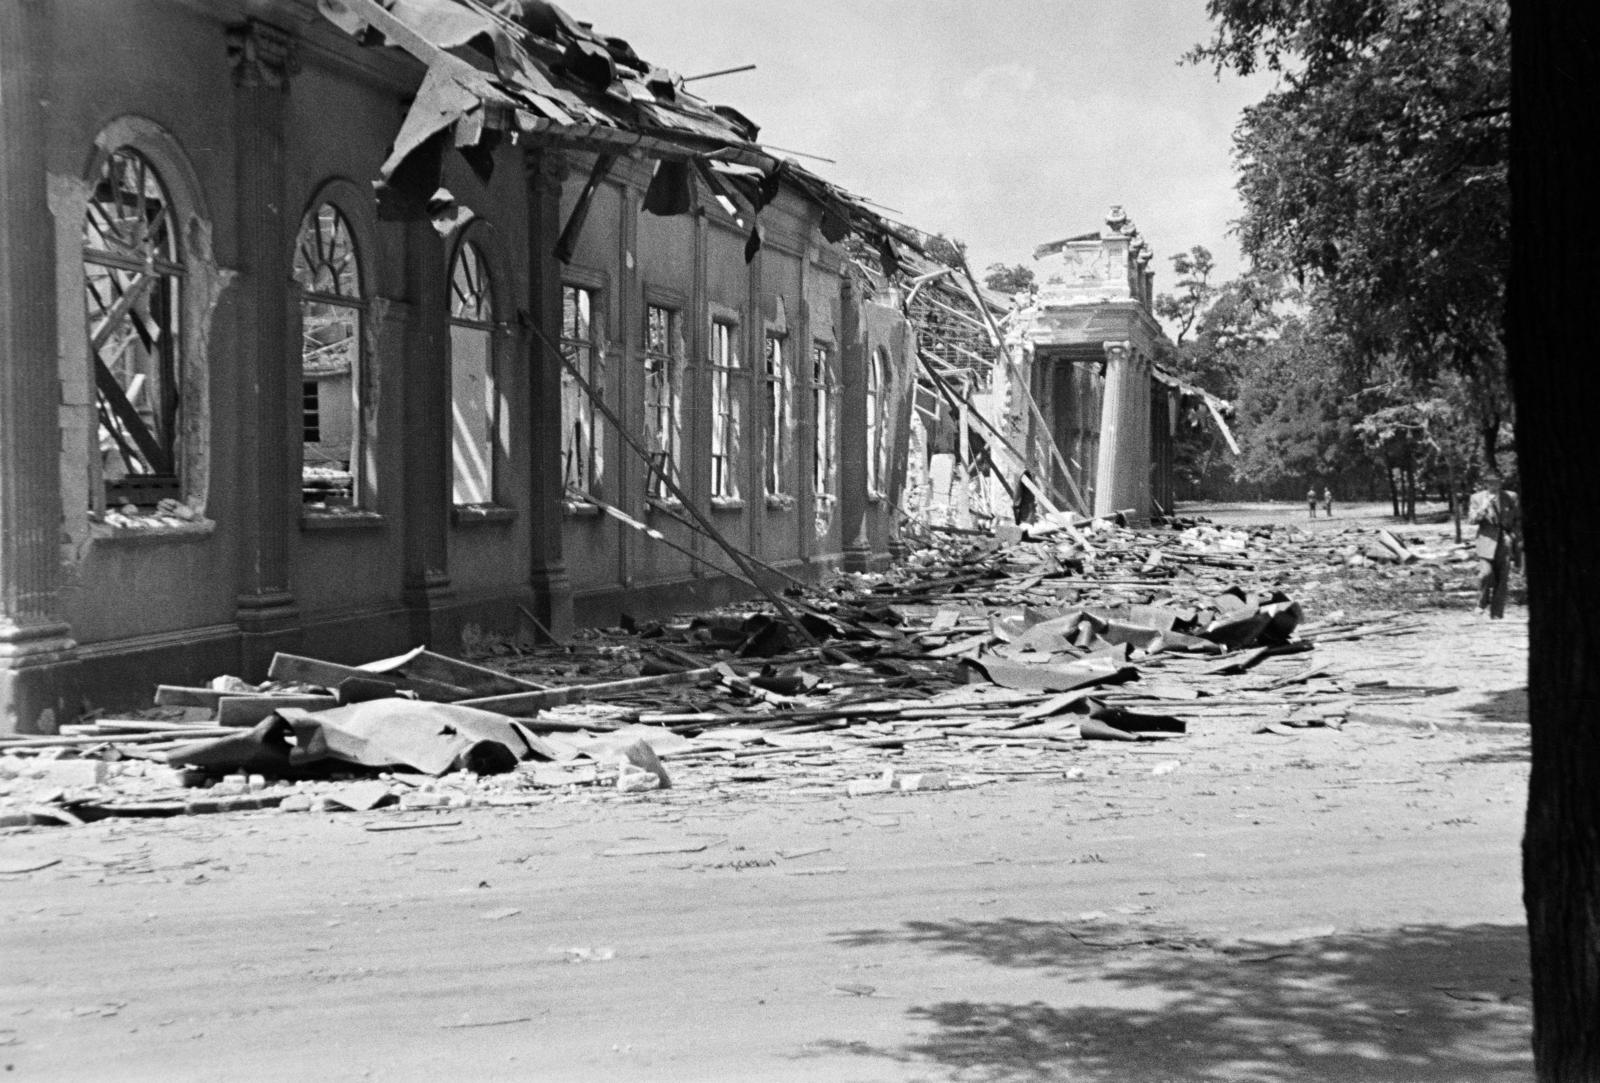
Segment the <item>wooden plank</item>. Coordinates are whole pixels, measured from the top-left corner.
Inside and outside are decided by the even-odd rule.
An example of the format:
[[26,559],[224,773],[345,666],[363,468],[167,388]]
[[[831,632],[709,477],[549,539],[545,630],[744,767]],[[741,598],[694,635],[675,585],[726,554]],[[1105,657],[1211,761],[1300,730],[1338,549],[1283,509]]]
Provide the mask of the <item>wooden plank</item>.
[[298,708],[314,711],[330,709],[339,704],[335,696],[303,695],[264,696],[258,695],[229,695],[222,698],[218,705],[216,718],[219,725],[233,728],[254,726],[281,708]]
[[[269,676],[274,680],[313,685],[332,689],[348,678],[374,679],[375,674],[368,670],[280,652],[275,655],[269,669]],[[417,677],[402,677],[391,675],[384,678],[393,681],[397,687],[415,692],[420,699],[436,702],[453,702],[471,697],[473,693],[471,689]]]
[[708,667],[683,672],[594,684],[579,685],[458,701],[460,705],[517,717],[527,717],[544,708],[599,699],[718,677],[718,670]]
[[224,695],[240,695],[245,693],[228,693],[209,688],[162,685],[158,685],[154,702],[158,706],[215,708]]
[[543,690],[549,686],[425,649],[400,669],[407,676],[466,688],[473,694],[481,696]]

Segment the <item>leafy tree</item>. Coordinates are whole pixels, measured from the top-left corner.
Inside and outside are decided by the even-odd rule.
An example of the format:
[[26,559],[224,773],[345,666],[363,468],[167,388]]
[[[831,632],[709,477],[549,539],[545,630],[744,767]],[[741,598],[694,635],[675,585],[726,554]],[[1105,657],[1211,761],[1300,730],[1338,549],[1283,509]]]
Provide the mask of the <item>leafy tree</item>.
[[1033,269],[1023,264],[1008,266],[1001,263],[990,264],[987,269],[984,281],[989,288],[1010,296],[1025,294],[1031,297],[1038,291]]
[[1510,244],[1508,184],[1510,46],[1508,0],[1208,0],[1215,36],[1190,57],[1245,74],[1262,67],[1281,73],[1280,87],[1245,113],[1234,139],[1245,213],[1240,223],[1241,245],[1254,260],[1316,282],[1318,299],[1351,338],[1353,364],[1370,366],[1386,356],[1400,359],[1419,384],[1450,368],[1466,377],[1486,455],[1492,459],[1509,405],[1504,376],[1503,308]]
[[1181,346],[1185,338],[1217,291],[1208,282],[1215,265],[1212,254],[1205,246],[1196,245],[1187,252],[1181,252],[1171,257],[1178,278],[1179,295],[1161,294],[1156,299],[1154,307],[1158,317],[1178,326],[1175,342]]
[[1348,368],[1341,363],[1340,354],[1350,347],[1344,338],[1312,320],[1296,316],[1282,321],[1273,339],[1250,344],[1240,353],[1239,392],[1235,401],[1237,435],[1243,452],[1233,467],[1237,479],[1280,488],[1310,482],[1326,485],[1337,481],[1341,488],[1366,458],[1354,426],[1360,419]]
[[1364,417],[1354,426],[1365,444],[1383,457],[1393,485],[1396,466],[1402,476],[1396,490],[1396,513],[1414,522],[1419,480],[1425,488],[1429,482],[1446,493],[1454,522],[1457,541],[1462,537],[1461,518],[1463,493],[1482,467],[1470,397],[1459,374],[1446,372],[1430,387],[1418,388],[1397,374],[1390,382],[1366,389],[1362,397],[1367,403]]

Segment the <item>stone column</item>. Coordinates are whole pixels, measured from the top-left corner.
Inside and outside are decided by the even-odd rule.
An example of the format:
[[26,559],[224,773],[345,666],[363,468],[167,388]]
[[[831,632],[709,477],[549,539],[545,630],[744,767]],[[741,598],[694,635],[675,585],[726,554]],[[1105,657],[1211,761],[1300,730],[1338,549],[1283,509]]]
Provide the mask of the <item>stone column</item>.
[[4,152],[0,154],[0,732],[49,733],[74,709],[75,646],[61,607],[60,375],[58,371],[57,306],[54,221],[47,202],[46,107],[51,4],[4,3],[0,5],[0,130],[6,134]]
[[567,171],[558,154],[547,149],[530,149],[526,156],[528,295],[526,310],[529,384],[529,509],[533,525],[533,548],[530,575],[537,617],[557,638],[566,639],[573,627],[571,587],[562,552],[564,483],[561,467],[561,361],[558,353],[561,321],[561,271],[553,249],[562,227],[560,212],[561,187]]
[[1151,416],[1151,396],[1148,359],[1136,352],[1136,370],[1135,385],[1131,388],[1132,404],[1137,411],[1139,437],[1137,447],[1143,451],[1143,464],[1137,475],[1138,486],[1135,507],[1141,519],[1148,518],[1151,512],[1151,467],[1153,459]]
[[241,353],[241,378],[237,388],[240,424],[233,426],[239,445],[239,470],[248,498],[239,502],[241,549],[235,619],[241,633],[241,669],[251,679],[263,678],[274,652],[294,649],[299,639],[299,611],[291,586],[290,540],[299,525],[299,431],[300,389],[295,380],[299,342],[287,260],[299,222],[286,197],[284,130],[289,80],[296,70],[293,38],[281,29],[253,20],[228,32],[228,50],[234,76],[236,232],[235,340]]
[[1148,378],[1143,365],[1126,342],[1104,343],[1107,364],[1103,397],[1094,514],[1100,516],[1131,508],[1139,519],[1148,515],[1148,507],[1140,494],[1148,492],[1149,447],[1148,438]]

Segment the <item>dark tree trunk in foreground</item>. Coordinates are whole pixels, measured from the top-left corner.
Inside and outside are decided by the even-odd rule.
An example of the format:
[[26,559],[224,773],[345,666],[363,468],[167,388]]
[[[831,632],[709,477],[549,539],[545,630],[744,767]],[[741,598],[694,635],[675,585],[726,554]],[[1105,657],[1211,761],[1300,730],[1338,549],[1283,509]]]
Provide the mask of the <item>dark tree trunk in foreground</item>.
[[1513,5],[1513,264],[1510,301],[1510,364],[1517,415],[1517,443],[1524,502],[1530,621],[1529,691],[1533,751],[1523,869],[1533,973],[1534,1049],[1538,1076],[1543,1081],[1600,1081],[1600,607],[1600,559],[1592,526],[1597,488],[1595,434],[1600,412],[1600,374],[1591,319],[1595,241],[1600,232],[1592,164],[1600,138],[1593,72],[1600,53],[1600,6],[1592,3],[1520,3]]

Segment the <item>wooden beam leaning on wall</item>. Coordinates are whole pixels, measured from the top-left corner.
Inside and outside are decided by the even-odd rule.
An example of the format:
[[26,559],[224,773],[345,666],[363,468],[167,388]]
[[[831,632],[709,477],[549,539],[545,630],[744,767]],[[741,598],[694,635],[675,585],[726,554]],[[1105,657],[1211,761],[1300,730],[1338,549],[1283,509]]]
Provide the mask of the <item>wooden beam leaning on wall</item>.
[[1092,512],[1073,478],[1066,460],[1056,443],[1050,428],[1027,383],[1021,379],[1021,374],[988,307],[983,300],[981,292],[965,257],[961,255],[961,266],[970,298],[983,315],[986,329],[1021,399],[1028,407],[1032,421],[1038,429],[1041,439],[1061,473],[1080,515],[1089,516]]
[[[968,429],[987,440],[991,439],[999,444],[1023,466],[1016,484],[1026,487],[1034,496],[1040,507],[1048,513],[1059,512],[1060,494],[1040,483],[1027,468],[1027,456],[979,410],[972,408],[969,401],[958,396],[938,371],[933,361],[919,347],[917,356],[926,373],[952,410],[960,416],[967,418]],[[1011,484],[1000,472],[998,464],[992,464],[992,468],[1009,490]],[[987,435],[971,422],[974,417],[979,422]],[[962,410],[963,405],[970,407]]]
[[[592,495],[573,489],[568,489],[574,499],[581,500],[599,507],[605,514],[653,540],[661,543],[722,574],[729,574],[726,568],[675,542],[657,530],[615,506]],[[810,586],[803,581],[746,553],[746,558],[762,569],[788,580],[796,586],[805,587]],[[678,515],[669,508],[661,507],[662,511],[692,531],[708,537],[692,520]],[[747,580],[736,572],[735,576],[755,589],[760,590],[759,584]]]
[[[708,537],[726,553],[738,568],[745,580],[755,586],[774,607],[782,619],[794,629],[801,639],[825,657],[833,658],[844,656],[825,647],[797,617],[792,607],[777,593],[760,580],[749,557],[730,543],[692,503],[687,494],[669,474],[659,474],[669,492],[698,524]],[[566,356],[541,326],[533,325],[532,329],[548,355],[559,362],[601,415],[614,427],[625,444],[647,465],[652,462],[651,453],[639,441],[607,402],[597,392],[575,363]]]

